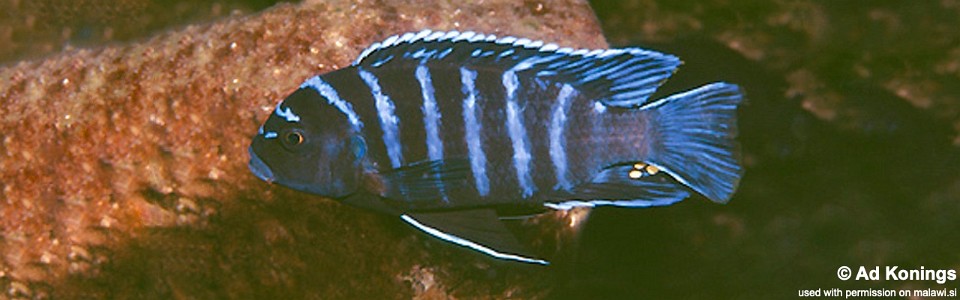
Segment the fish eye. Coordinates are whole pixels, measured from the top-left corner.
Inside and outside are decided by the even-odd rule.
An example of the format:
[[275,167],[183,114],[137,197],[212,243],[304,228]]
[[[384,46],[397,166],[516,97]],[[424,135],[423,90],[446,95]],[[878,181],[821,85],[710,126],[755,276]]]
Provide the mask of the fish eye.
[[283,146],[289,150],[296,150],[305,140],[302,131],[298,129],[292,129],[287,131],[282,135],[281,142]]

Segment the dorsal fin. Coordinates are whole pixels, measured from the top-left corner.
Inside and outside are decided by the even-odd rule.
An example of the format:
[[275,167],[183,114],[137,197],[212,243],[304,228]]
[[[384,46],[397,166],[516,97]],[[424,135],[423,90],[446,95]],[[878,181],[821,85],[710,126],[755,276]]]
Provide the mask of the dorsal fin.
[[649,97],[661,83],[671,76],[681,62],[676,56],[638,48],[588,50],[560,47],[555,44],[514,37],[502,37],[472,32],[438,32],[426,30],[419,32],[392,36],[365,49],[352,65],[358,67],[372,69],[414,62],[434,65],[446,63],[456,66],[472,66],[499,67],[506,71],[511,70],[519,74],[526,74],[550,81],[566,83],[591,96],[607,105],[621,107],[638,107],[648,102]]

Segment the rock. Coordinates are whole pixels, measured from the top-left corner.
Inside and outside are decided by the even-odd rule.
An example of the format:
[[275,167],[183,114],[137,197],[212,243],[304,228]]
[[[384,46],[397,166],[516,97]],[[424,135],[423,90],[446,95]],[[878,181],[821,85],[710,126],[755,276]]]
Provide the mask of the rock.
[[525,280],[529,266],[490,264],[490,260],[439,242],[430,241],[399,222],[261,182],[248,172],[246,149],[259,124],[282,97],[296,89],[305,78],[346,65],[367,45],[393,34],[423,29],[468,30],[546,40],[573,47],[601,48],[606,46],[592,11],[584,1],[485,1],[455,5],[448,1],[396,1],[308,1],[302,4],[280,4],[259,14],[232,17],[213,23],[164,32],[140,43],[66,51],[42,60],[21,62],[0,70],[0,175],[2,192],[0,230],[0,288],[10,297],[141,297],[260,298],[324,296],[329,297],[392,297],[417,294],[458,296],[542,296],[547,278]]

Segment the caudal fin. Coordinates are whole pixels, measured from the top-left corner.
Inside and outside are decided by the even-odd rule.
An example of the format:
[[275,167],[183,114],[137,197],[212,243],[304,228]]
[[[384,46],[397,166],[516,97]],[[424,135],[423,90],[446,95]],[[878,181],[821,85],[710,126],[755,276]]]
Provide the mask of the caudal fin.
[[648,133],[652,135],[650,149],[650,163],[657,165],[674,178],[715,202],[722,203],[728,202],[737,187],[743,171],[739,163],[739,146],[735,139],[738,133],[736,119],[736,110],[743,97],[737,85],[719,82],[705,85],[692,90],[672,95],[645,105],[640,109],[654,111],[651,115],[653,119]]

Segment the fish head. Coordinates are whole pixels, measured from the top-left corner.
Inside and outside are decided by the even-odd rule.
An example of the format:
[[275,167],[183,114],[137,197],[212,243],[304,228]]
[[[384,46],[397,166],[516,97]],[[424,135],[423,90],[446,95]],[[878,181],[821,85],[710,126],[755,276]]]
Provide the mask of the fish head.
[[361,172],[361,163],[366,152],[366,146],[359,129],[344,112],[333,105],[313,88],[301,88],[279,103],[274,111],[261,127],[257,135],[253,138],[249,151],[250,157],[249,166],[254,175],[263,180],[301,191],[333,198],[340,198],[355,192],[359,187]]

